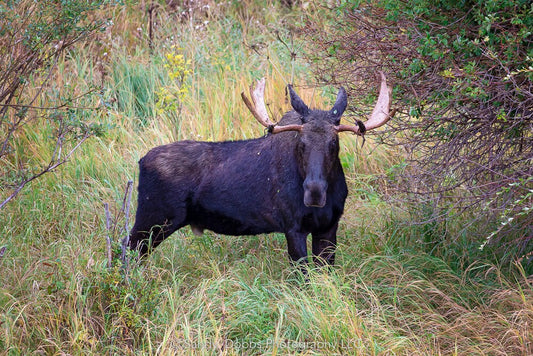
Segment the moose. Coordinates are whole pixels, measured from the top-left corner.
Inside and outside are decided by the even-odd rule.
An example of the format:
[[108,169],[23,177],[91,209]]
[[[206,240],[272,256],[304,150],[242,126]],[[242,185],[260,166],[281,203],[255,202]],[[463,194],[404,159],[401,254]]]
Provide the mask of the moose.
[[360,135],[385,124],[390,119],[391,88],[387,86],[385,75],[380,71],[381,84],[377,102],[368,121],[354,125],[340,124],[341,117],[347,106],[347,94],[344,88],[340,88],[333,108],[327,111],[310,109],[296,93],[291,85],[287,86],[293,110],[285,113],[277,125],[270,120],[264,101],[264,78],[259,81],[255,89],[250,88],[251,101],[244,93],[240,94],[253,116],[269,131],[264,137],[246,140],[217,142],[180,141],[152,148],[139,162],[138,205],[135,224],[130,233],[129,247],[144,255],[181,227],[189,225],[195,234],[202,234],[204,229],[227,235],[252,235],[276,232],[285,233],[290,260],[294,262],[308,263],[307,236],[311,233],[313,259],[316,265],[333,265],[335,260],[336,234],[348,191],[339,155],[339,133],[345,131]]

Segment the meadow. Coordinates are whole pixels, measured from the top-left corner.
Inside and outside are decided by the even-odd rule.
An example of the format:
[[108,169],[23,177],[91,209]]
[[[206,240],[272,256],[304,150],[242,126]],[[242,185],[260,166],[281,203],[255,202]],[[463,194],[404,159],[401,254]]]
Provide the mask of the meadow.
[[[403,162],[403,151],[378,143],[378,134],[367,138],[364,147],[356,136],[345,134],[341,139],[341,157],[350,191],[338,234],[337,265],[328,272],[309,266],[307,281],[289,262],[283,234],[234,237],[208,232],[196,237],[187,226],[166,240],[143,264],[132,261],[126,274],[118,258],[108,267],[106,237],[112,238],[114,255],[120,254],[120,242],[134,221],[136,191],[133,195],[130,218],[126,220],[123,203],[126,181],[137,181],[137,161],[152,147],[182,139],[231,140],[259,137],[265,132],[244,106],[239,94],[262,75],[267,77],[266,101],[275,119],[289,109],[284,86],[293,82],[302,98],[316,108],[327,108],[333,103],[336,88],[313,87],[310,65],[298,54],[306,42],[295,29],[308,16],[318,17],[324,9],[309,3],[290,10],[276,1],[201,2],[185,14],[163,5],[154,12],[156,36],[150,40],[144,2],[110,7],[112,21],[96,39],[80,45],[60,59],[43,104],[54,99],[54,93],[67,86],[74,93],[83,93],[98,85],[98,94],[81,97],[76,106],[97,108],[82,115],[106,128],[104,134],[88,139],[66,164],[32,182],[0,212],[0,247],[7,248],[0,260],[0,355],[78,355],[82,354],[153,355],[256,355],[529,355],[533,353],[533,281],[520,261],[501,263],[494,256],[478,251],[482,241],[469,235],[478,228],[457,217],[442,223],[410,224],[410,209],[387,188],[385,177]],[[54,147],[47,141],[51,128],[38,117],[20,133],[18,151],[38,162],[46,162]],[[106,227],[105,202],[110,205],[110,228]]]

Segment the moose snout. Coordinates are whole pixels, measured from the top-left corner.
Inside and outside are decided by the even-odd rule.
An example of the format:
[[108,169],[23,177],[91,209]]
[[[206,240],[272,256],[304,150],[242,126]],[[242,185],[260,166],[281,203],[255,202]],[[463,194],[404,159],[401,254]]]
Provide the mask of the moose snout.
[[303,185],[304,191],[304,204],[308,207],[317,207],[321,208],[325,206],[326,203],[327,189],[328,186],[326,181],[311,181],[305,180]]

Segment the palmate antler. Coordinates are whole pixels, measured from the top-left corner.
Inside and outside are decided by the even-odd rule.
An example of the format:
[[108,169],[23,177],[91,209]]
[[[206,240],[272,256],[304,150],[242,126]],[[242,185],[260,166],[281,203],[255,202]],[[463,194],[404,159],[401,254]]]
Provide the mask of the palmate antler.
[[294,124],[281,126],[278,126],[270,120],[264,101],[265,78],[261,78],[254,89],[250,85],[250,96],[252,97],[253,103],[249,100],[247,96],[242,91],[241,96],[246,105],[255,118],[264,126],[267,127],[270,133],[277,133],[285,131],[301,131],[303,125]]
[[377,128],[385,124],[395,114],[396,110],[390,111],[390,108],[392,100],[392,88],[387,86],[386,77],[384,73],[380,71],[381,80],[380,91],[376,104],[369,119],[364,124],[364,130],[359,126],[343,125],[339,125],[335,128],[337,132],[350,131],[359,135],[363,135],[367,131]]
[[[359,135],[363,135],[367,131],[377,128],[383,125],[396,113],[394,109],[391,113],[390,108],[392,99],[391,94],[393,89],[387,86],[386,78],[383,72],[379,72],[381,77],[381,83],[379,96],[376,104],[369,119],[362,125],[353,126],[351,125],[341,125],[335,126],[335,131],[340,132],[349,131]],[[277,133],[285,131],[301,131],[303,126],[299,124],[294,124],[278,126],[270,120],[264,101],[265,78],[261,78],[258,82],[254,90],[250,85],[250,94],[252,101],[242,91],[241,97],[252,114],[263,126],[267,127],[270,133]]]

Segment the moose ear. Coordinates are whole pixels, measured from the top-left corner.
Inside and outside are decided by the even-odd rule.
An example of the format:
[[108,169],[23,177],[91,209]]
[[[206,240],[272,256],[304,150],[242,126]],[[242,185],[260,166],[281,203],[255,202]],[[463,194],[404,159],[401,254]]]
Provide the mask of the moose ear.
[[287,87],[289,92],[291,103],[291,105],[295,111],[304,117],[308,115],[310,111],[308,107],[303,101],[296,93],[293,89],[291,84],[290,86],[290,83]]
[[342,87],[341,87],[338,92],[336,101],[332,109],[330,110],[331,114],[336,121],[339,120],[340,122],[340,118],[344,112],[347,106],[347,94],[344,88]]

